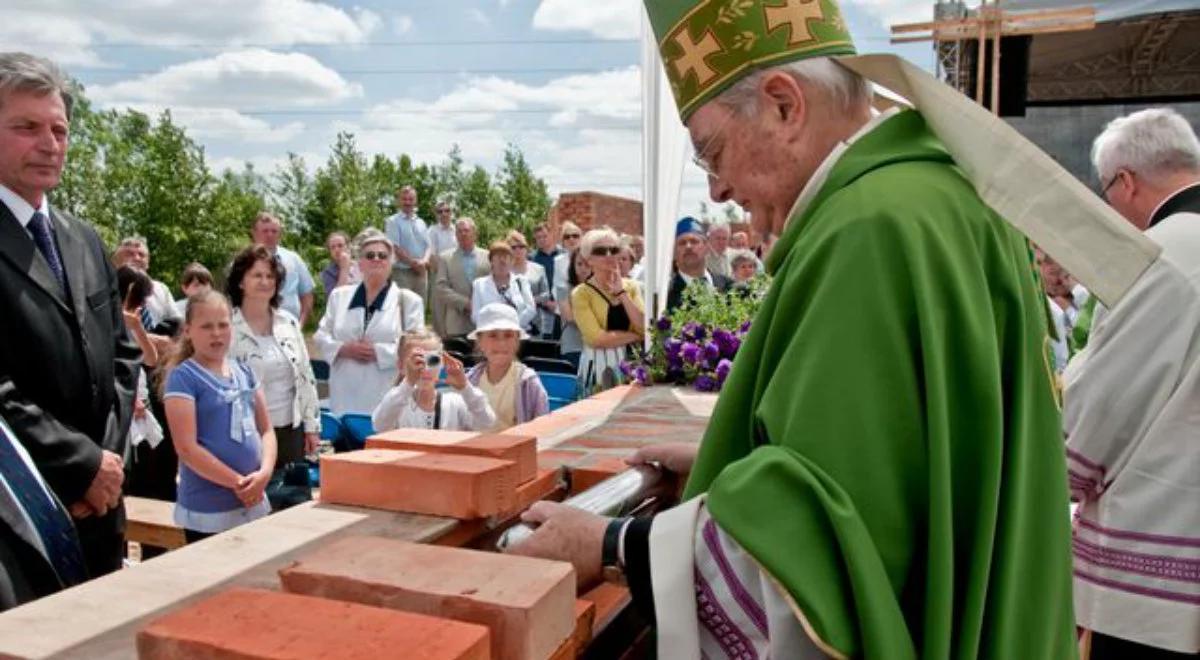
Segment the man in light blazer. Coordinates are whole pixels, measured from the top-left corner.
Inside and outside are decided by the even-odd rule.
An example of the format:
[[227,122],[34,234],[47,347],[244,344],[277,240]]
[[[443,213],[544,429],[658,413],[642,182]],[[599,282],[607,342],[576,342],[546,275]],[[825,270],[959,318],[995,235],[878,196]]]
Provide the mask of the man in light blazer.
[[121,501],[128,433],[141,355],[125,330],[115,274],[99,236],[91,227],[50,205],[46,193],[59,183],[67,151],[70,98],[64,75],[50,61],[20,53],[0,53],[0,320],[0,412],[50,487],[74,518],[89,578],[119,569],[123,555],[124,512]]
[[443,337],[463,336],[475,329],[471,317],[471,295],[473,280],[491,274],[487,251],[476,246],[476,227],[472,218],[462,217],[456,224],[456,237],[459,247],[444,252],[438,256],[438,261],[435,295],[439,298],[435,310],[441,313],[440,327]]

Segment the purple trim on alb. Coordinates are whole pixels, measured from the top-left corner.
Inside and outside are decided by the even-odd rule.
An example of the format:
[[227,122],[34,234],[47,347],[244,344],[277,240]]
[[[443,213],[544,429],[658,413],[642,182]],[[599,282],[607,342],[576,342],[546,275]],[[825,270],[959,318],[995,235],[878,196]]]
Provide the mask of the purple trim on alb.
[[1160,579],[1200,584],[1200,560],[1161,555],[1138,553],[1109,548],[1088,542],[1076,537],[1073,542],[1073,553],[1077,559],[1102,567]]
[[1193,547],[1200,548],[1200,537],[1186,537],[1157,535],[1131,531],[1106,528],[1081,517],[1079,521],[1079,526],[1097,533],[1115,538],[1186,547]]
[[694,576],[698,619],[720,645],[728,658],[732,660],[757,660],[758,656],[755,648],[745,633],[733,623],[724,610],[712,589],[698,569],[694,569]]
[[739,604],[747,616],[764,637],[768,636],[768,626],[765,612],[750,594],[732,567],[718,538],[718,531],[714,520],[710,518],[705,524],[702,534],[707,547],[717,564],[724,580],[729,588],[734,598]]
[[1200,595],[1186,594],[1125,583],[1088,574],[1076,568],[1073,572],[1075,576],[1082,580],[1116,590],[1159,599],[1200,605]]
[[1079,453],[1072,450],[1069,447],[1065,449],[1067,457],[1082,465],[1090,470],[1099,472],[1103,477],[1107,472],[1105,466],[1096,463]]

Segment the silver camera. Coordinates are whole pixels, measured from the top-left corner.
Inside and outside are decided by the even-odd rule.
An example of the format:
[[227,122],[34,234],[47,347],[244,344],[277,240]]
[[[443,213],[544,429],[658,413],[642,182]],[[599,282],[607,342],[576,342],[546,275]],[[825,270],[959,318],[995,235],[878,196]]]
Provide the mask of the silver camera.
[[443,357],[441,352],[426,353],[424,360],[426,369],[435,370],[440,370],[443,365]]

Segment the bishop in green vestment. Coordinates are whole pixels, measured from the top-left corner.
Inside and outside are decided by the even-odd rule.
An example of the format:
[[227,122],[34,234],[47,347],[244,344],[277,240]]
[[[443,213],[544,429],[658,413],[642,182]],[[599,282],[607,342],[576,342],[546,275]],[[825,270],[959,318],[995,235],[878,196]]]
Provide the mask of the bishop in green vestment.
[[830,0],[720,1],[646,0],[668,74],[716,202],[734,200],[750,210],[757,229],[781,236],[766,262],[774,281],[723,389],[697,455],[680,448],[646,449],[641,456],[690,475],[683,504],[650,520],[605,521],[549,504],[536,505],[527,517],[543,527],[520,552],[571,559],[586,580],[608,563],[624,569],[639,605],[655,614],[660,657],[1074,658],[1066,463],[1048,358],[1043,296],[1035,285],[1030,251],[1024,238],[985,204],[918,112],[909,109],[871,116],[865,83],[828,58],[854,52],[835,3]]

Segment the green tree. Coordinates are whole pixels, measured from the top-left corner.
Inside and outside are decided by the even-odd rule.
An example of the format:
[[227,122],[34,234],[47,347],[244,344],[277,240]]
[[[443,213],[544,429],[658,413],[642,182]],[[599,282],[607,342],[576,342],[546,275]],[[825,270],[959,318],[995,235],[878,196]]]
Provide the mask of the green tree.
[[545,181],[536,177],[520,149],[515,145],[510,143],[506,149],[503,163],[496,176],[498,221],[509,230],[515,228],[529,235],[533,226],[542,221],[549,210],[551,202]]

